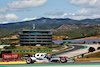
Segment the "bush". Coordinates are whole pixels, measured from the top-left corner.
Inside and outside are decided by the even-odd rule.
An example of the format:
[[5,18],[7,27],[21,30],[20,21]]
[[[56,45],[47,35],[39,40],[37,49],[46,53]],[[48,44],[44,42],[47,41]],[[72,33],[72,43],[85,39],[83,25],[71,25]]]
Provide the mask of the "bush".
[[82,58],[84,57],[84,54],[81,54]]
[[11,45],[10,43],[9,49],[13,49],[17,47],[15,45],[17,44],[13,43]]
[[88,52],[94,52],[95,50],[95,48],[91,47],[88,49]]
[[100,42],[98,42],[99,43],[100,45]]
[[93,43],[96,43],[94,40]]
[[5,46],[4,49],[12,49],[16,48],[15,43],[14,44],[10,44],[10,46]]
[[97,50],[100,50],[100,47],[98,47]]
[[67,38],[63,38],[63,40],[67,40]]
[[63,45],[63,43],[59,44],[62,45]]
[[9,46],[5,46],[2,48],[6,49],[9,49]]
[[42,48],[37,48],[37,50],[40,50]]

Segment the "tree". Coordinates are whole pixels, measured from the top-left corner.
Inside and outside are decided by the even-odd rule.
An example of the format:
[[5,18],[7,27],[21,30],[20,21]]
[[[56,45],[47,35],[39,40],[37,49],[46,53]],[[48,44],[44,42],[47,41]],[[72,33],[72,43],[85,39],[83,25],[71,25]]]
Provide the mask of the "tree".
[[82,58],[84,57],[84,54],[81,54]]
[[100,50],[100,47],[98,47],[97,50]]
[[42,49],[38,47],[37,50],[38,50]]
[[5,46],[2,48],[6,49],[9,49],[9,46]]
[[10,44],[9,48],[12,49],[13,49],[17,46],[14,46],[17,44],[13,43],[11,44]]
[[5,46],[4,49],[12,49],[16,48],[15,43],[11,43],[13,44],[10,44],[10,46]]
[[84,40],[84,45],[86,43]]
[[63,43],[59,44],[62,45],[63,45]]
[[93,43],[96,43],[94,40]]
[[100,45],[100,42],[98,42],[99,43]]
[[95,48],[91,47],[87,50],[90,52],[94,52],[95,50]]
[[65,38],[63,38],[63,40],[68,40]]

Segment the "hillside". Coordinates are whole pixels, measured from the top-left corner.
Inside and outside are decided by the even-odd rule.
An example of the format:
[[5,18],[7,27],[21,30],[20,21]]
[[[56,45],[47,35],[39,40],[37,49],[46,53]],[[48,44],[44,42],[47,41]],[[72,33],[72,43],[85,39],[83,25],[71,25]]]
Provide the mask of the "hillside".
[[[91,26],[89,27],[83,27],[79,29],[71,30],[65,31],[55,32],[53,33],[57,36],[68,36],[67,40],[68,39],[75,39],[87,37],[94,36],[99,36],[100,34],[100,26]],[[66,38],[65,37],[65,39],[66,39]]]
[[70,30],[79,29],[85,27],[83,28],[88,27],[92,26],[90,27],[96,26],[100,26],[100,24],[62,24],[61,26],[55,29],[51,29],[51,30],[56,32],[59,31],[66,31]]
[[[55,32],[59,32],[58,33],[61,31],[69,31],[70,33],[71,30],[75,32],[76,31],[78,31],[75,29],[81,29],[83,26],[83,28],[87,27],[91,27],[89,26],[93,27],[97,25],[98,26],[100,26],[100,19],[99,18],[97,19],[89,19],[79,20],[75,20],[67,18],[61,19],[62,18],[58,19],[54,18],[55,19],[47,18],[42,17],[42,18],[34,20],[26,21],[24,21],[13,23],[4,24],[0,24],[0,37],[7,37],[17,34],[23,29],[32,29],[32,25],[35,24],[36,25],[36,29],[41,29],[45,30],[46,29],[50,29]],[[79,34],[83,35],[80,33],[79,33]],[[79,35],[78,37],[80,37]]]
[[92,37],[88,37],[76,39],[74,40],[79,40],[90,39],[100,39],[100,36],[90,36]]

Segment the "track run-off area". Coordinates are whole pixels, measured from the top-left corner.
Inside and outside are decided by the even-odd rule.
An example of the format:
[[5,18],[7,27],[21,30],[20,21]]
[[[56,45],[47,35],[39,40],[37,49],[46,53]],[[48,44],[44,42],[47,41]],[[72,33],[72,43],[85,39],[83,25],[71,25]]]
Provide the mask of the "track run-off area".
[[100,62],[95,62],[97,63],[93,62],[77,62],[73,63],[41,63],[27,64],[16,64],[18,65],[14,64],[10,65],[11,64],[7,65],[0,65],[0,67],[100,67]]
[[[24,63],[20,64],[0,64],[0,67],[100,67],[100,62],[76,62],[74,63],[40,63],[28,64]],[[82,46],[78,45],[72,45],[75,47],[73,49],[64,51],[63,52],[59,52],[55,54],[52,55],[58,55],[62,56],[65,55],[63,56],[67,55],[65,56],[69,55],[69,57],[72,57],[68,54],[72,54],[78,51],[79,54],[79,50],[80,52],[82,48],[82,52],[84,50],[88,51],[87,50],[85,50],[89,48],[85,48],[85,47],[81,45]]]

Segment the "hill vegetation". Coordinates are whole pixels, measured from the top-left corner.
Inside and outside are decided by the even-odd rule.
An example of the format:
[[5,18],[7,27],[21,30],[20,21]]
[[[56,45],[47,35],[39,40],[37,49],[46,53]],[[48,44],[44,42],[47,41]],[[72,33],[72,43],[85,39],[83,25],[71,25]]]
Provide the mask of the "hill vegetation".
[[0,38],[5,37],[9,37],[13,35],[17,34],[23,29],[32,29],[32,25],[35,24],[36,26],[37,31],[38,29],[42,30],[46,30],[48,29],[53,31],[54,33],[54,35],[62,35],[70,37],[68,39],[78,38],[82,37],[95,36],[99,35],[99,29],[100,31],[99,27],[100,29],[99,25],[100,27],[100,21],[99,17],[98,19],[90,19],[78,20],[68,19],[70,18],[60,19],[62,18],[58,19],[54,18],[55,19],[46,18],[42,17],[42,18],[34,20],[27,21],[23,21],[14,23],[2,24],[0,24]]
[[99,36],[100,34],[100,27],[98,26],[91,26],[93,27],[89,26],[91,27],[87,27],[83,28],[85,27],[78,29],[65,31],[55,32],[53,33],[58,36],[63,35],[63,36],[67,36],[70,37],[66,39],[75,39],[87,37],[94,36]]

